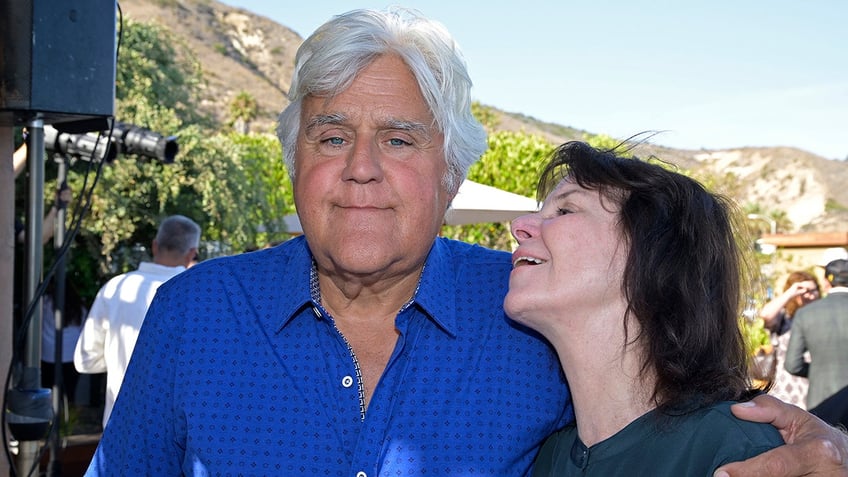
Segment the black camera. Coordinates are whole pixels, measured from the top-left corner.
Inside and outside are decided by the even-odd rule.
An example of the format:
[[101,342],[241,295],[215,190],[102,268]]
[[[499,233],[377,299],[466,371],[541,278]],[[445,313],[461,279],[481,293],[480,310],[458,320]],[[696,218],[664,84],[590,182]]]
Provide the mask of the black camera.
[[60,131],[49,125],[44,127],[44,143],[46,151],[59,153],[85,160],[112,162],[119,154],[132,154],[158,160],[168,164],[173,163],[179,148],[176,135],[167,137],[142,127],[131,124],[115,121],[110,134],[108,130],[101,133],[72,134]]

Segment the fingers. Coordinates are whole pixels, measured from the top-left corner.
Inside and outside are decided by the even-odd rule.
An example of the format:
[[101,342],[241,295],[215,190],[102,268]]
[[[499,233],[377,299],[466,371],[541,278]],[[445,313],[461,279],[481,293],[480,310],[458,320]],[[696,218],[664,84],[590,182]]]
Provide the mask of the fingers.
[[72,190],[64,183],[57,192],[56,201],[56,207],[60,209],[64,209],[69,205],[73,198]]
[[716,470],[713,477],[771,477],[794,476],[808,475],[790,466],[792,461],[785,457],[787,446],[782,446],[769,451],[741,462],[736,462],[725,465]]
[[[801,421],[815,417],[797,407],[786,403],[772,396],[763,394],[756,397],[751,401],[736,404],[731,407],[733,414],[740,419],[756,422],[769,423],[773,425],[782,431],[792,427],[795,420]],[[786,434],[783,439],[787,439]]]
[[731,463],[721,467],[714,472],[714,477],[780,477],[803,476],[830,477],[848,477],[848,462],[844,461],[845,452],[828,440],[812,440],[797,444],[781,446],[742,462]]
[[758,422],[769,423],[776,426],[787,444],[742,462],[733,463],[722,467],[716,471],[715,476],[745,477],[750,476],[793,476],[848,477],[848,436],[809,413],[795,406],[783,402],[770,396],[762,395],[751,402],[734,405],[731,410],[738,418]]
[[797,282],[792,285],[793,292],[794,296],[801,295],[807,292],[807,290],[805,286],[800,282]]

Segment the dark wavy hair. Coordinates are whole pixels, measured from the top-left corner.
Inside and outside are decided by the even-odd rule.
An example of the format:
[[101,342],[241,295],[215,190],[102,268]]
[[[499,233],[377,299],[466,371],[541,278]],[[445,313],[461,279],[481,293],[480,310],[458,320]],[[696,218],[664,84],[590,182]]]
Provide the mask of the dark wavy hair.
[[656,157],[645,160],[628,156],[637,144],[629,140],[609,150],[596,149],[583,142],[568,142],[558,147],[540,177],[536,195],[541,201],[566,176],[582,188],[599,191],[602,198],[620,206],[619,227],[630,246],[623,278],[623,291],[630,315],[640,324],[638,335],[632,337],[625,325],[626,346],[636,345],[646,350],[641,369],[655,372],[657,379],[652,398],[662,413],[672,414],[726,400],[747,400],[757,393],[750,385],[746,350],[739,322],[742,306],[743,272],[748,268],[733,234],[738,212],[731,200],[707,191],[698,181],[665,167]]

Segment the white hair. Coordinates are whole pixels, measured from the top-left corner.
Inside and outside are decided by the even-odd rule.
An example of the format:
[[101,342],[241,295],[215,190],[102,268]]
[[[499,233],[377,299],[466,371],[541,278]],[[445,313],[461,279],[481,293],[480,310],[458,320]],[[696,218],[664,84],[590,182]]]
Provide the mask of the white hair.
[[283,155],[291,178],[294,179],[294,168],[296,141],[299,132],[302,101],[307,95],[331,97],[346,89],[360,72],[382,54],[395,54],[402,58],[413,74],[444,138],[444,152],[447,168],[444,183],[448,190],[455,192],[466,176],[470,166],[479,159],[488,146],[485,128],[472,116],[470,90],[472,84],[463,58],[456,43],[440,23],[427,19],[415,10],[396,7],[384,11],[356,10],[334,17],[320,27],[303,42],[296,55],[294,75],[288,97],[291,102],[280,114],[277,133],[283,147]]

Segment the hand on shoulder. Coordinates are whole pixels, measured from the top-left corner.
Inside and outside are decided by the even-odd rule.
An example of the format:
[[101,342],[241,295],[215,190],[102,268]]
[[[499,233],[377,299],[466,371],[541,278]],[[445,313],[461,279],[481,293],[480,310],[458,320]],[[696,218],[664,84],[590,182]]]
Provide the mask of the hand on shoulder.
[[732,463],[721,467],[714,473],[714,477],[779,477],[802,476],[831,477],[848,477],[848,435],[842,430],[833,427],[806,411],[767,395],[761,395],[750,402],[737,404],[732,407],[733,414],[741,419],[772,424],[779,430],[787,444],[742,462]]

